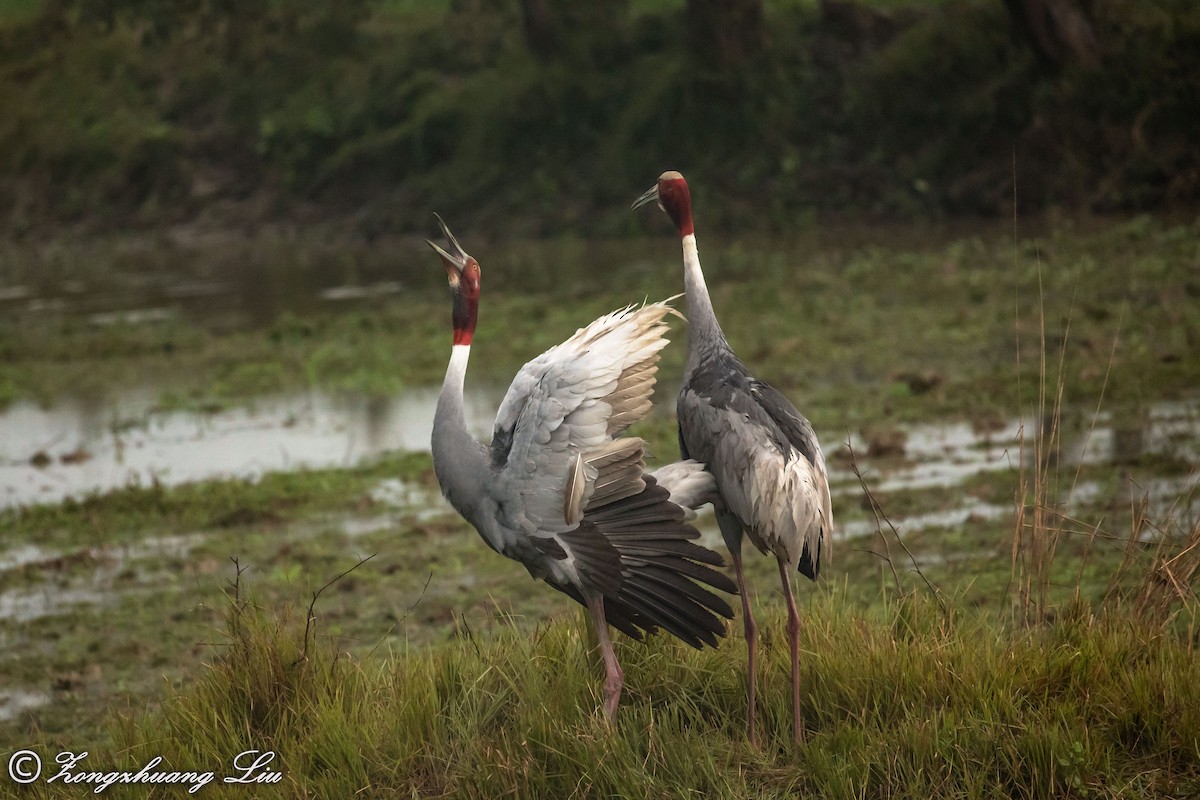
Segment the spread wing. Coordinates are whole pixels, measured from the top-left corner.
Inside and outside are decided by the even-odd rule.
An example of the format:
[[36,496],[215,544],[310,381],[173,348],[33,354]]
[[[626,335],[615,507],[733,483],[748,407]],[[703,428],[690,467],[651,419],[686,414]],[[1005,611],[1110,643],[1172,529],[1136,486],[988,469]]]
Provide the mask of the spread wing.
[[672,492],[700,496],[709,484],[695,477],[696,465],[666,472],[667,489],[645,471],[643,440],[620,435],[650,410],[660,352],[667,342],[665,316],[673,310],[665,303],[626,308],[596,320],[563,343],[528,363],[516,376],[497,414],[491,457],[496,470],[498,507],[514,553],[536,575],[583,604],[591,592],[603,596],[607,621],[636,639],[661,627],[693,646],[715,645],[733,609],[710,589],[736,594],[736,585],[713,567],[723,563],[719,555],[693,542],[700,534],[685,521],[685,511],[670,500]]
[[531,534],[562,532],[576,527],[588,505],[603,505],[644,491],[642,440],[618,437],[650,409],[660,353],[667,343],[665,317],[674,310],[664,302],[622,309],[599,318],[564,342],[527,363],[514,378],[497,414],[492,443],[492,459],[509,498],[520,501],[510,506],[524,517],[519,527]]

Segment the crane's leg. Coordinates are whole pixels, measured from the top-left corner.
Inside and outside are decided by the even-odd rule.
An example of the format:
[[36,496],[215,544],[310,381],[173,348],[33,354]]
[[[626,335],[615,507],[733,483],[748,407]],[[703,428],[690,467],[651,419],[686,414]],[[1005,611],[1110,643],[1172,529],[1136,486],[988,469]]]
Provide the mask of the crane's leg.
[[588,594],[587,605],[593,617],[598,641],[605,665],[606,677],[604,686],[605,698],[605,712],[610,722],[615,716],[623,686],[623,672],[617,660],[609,635],[604,610],[604,597],[598,594]]
[[716,517],[734,566],[736,580],[741,600],[744,631],[748,654],[748,685],[747,736],[751,744],[756,744],[756,650],[757,628],[752,611],[746,584],[741,554],[742,526],[737,517],[727,511],[717,510]]
[[788,619],[787,628],[789,639],[791,659],[792,699],[794,730],[794,741],[797,745],[804,740],[804,725],[800,708],[799,644],[799,617],[793,594],[791,583],[792,570],[784,559],[777,559],[781,578],[788,608]]

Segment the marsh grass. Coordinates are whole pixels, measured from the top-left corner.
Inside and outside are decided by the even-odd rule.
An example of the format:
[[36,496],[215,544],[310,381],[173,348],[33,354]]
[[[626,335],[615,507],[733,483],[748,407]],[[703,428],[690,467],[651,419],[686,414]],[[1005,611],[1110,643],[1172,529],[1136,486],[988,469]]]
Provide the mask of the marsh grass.
[[[1016,408],[1036,407],[1038,314],[1018,308],[1022,353],[1019,397],[1013,397],[1013,283],[1024,298],[1038,297],[1040,275],[1028,262],[1035,251],[1047,262],[1041,291],[1052,306],[1075,298],[1063,400],[1072,408],[1094,405],[1102,387],[1110,408],[1187,395],[1200,383],[1200,307],[1194,271],[1196,224],[1174,225],[1141,219],[1084,230],[1078,223],[1056,225],[1035,241],[1014,246],[993,230],[820,229],[766,242],[759,249],[711,235],[702,242],[714,300],[731,341],[772,383],[799,400],[820,432],[939,418],[1011,415]],[[270,236],[188,249],[162,247],[139,240],[71,246],[61,264],[25,247],[5,253],[18,279],[40,287],[70,310],[43,314],[14,303],[0,319],[0,403],[22,400],[48,404],[65,395],[108,397],[125,387],[152,384],[162,409],[211,409],[250,401],[263,394],[318,389],[383,394],[440,383],[449,344],[445,282],[428,253],[398,239],[366,246],[324,230],[281,242]],[[631,302],[668,297],[679,291],[678,243],[671,238],[492,242],[454,226],[484,267],[484,300],[470,384],[504,386],[522,364],[596,316]],[[241,288],[168,320],[97,327],[85,319],[94,309],[53,290],[59,283],[80,282],[86,298],[106,296],[110,283],[130,287],[165,263],[183,265],[171,282],[227,281]],[[340,305],[318,302],[317,295],[331,286],[364,286],[400,280],[405,292]],[[665,350],[661,385],[674,385],[682,374],[683,348]],[[1111,360],[1113,310],[1125,303],[1120,352]],[[139,246],[154,255],[122,267],[121,253]],[[1045,324],[1045,339],[1053,348],[1063,329],[1053,315]],[[134,308],[176,303],[156,295],[140,298]]]
[[[1191,507],[1195,488],[1184,490],[1165,519],[1151,521],[1147,515],[1148,494],[1141,494],[1128,482],[1128,531],[1115,531],[1105,518],[1084,519],[1076,516],[1070,504],[1082,477],[1086,452],[1098,423],[1120,343],[1120,331],[1126,308],[1122,305],[1083,450],[1076,463],[1063,474],[1062,437],[1068,369],[1067,365],[1074,301],[1065,318],[1057,352],[1052,352],[1048,344],[1041,255],[1036,252],[1037,288],[1038,367],[1034,415],[1022,408],[1022,416],[1039,421],[1030,441],[1023,426],[1019,438],[1019,466],[1014,503],[1010,585],[1013,622],[1029,626],[1062,612],[1063,602],[1085,606],[1082,589],[1096,547],[1118,547],[1123,556],[1109,577],[1103,603],[1120,606],[1122,612],[1155,627],[1163,627],[1183,613],[1188,630],[1194,630],[1197,597],[1194,579],[1200,571],[1200,518],[1174,512]],[[1077,564],[1073,583],[1054,583],[1063,571],[1054,564],[1063,541],[1075,537],[1084,543],[1072,553]],[[1017,397],[1025,397],[1020,388],[1021,326],[1017,317]]]
[[[1024,427],[1019,437],[1020,468],[1015,501],[1015,517],[1012,544],[1012,585],[1018,594],[1014,612],[1026,626],[1048,612],[1052,564],[1064,529],[1061,523],[1063,515],[1059,508],[1058,454],[1061,447],[1062,400],[1066,381],[1064,368],[1070,323],[1068,316],[1056,364],[1051,368],[1052,353],[1048,353],[1041,253],[1036,253],[1039,346],[1037,352],[1039,361],[1036,391],[1036,419],[1040,421],[1029,450]],[[1016,325],[1017,379],[1020,388],[1020,322]]]
[[1031,628],[1005,626],[989,615],[947,613],[919,594],[869,611],[855,610],[844,585],[819,592],[806,601],[802,641],[807,741],[795,751],[790,743],[783,618],[774,609],[763,622],[762,746],[754,749],[743,740],[744,668],[738,643],[698,653],[661,636],[642,646],[622,639],[617,645],[628,685],[615,727],[598,714],[602,671],[579,615],[530,628],[513,622],[482,641],[465,632],[461,642],[362,660],[338,651],[292,609],[271,610],[231,593],[223,637],[207,674],[168,700],[159,714],[122,719],[113,756],[132,768],[159,754],[171,765],[221,764],[245,749],[274,750],[285,779],[256,793],[264,797],[430,796],[493,797],[687,796],[772,797],[1182,797],[1200,788],[1200,681],[1196,681],[1196,640],[1110,614],[1077,613]]

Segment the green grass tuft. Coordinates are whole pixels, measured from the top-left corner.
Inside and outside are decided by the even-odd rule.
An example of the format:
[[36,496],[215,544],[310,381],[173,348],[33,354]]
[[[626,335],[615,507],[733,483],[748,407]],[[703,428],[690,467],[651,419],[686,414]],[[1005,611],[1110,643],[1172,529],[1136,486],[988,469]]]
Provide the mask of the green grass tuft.
[[807,740],[795,751],[790,743],[786,640],[777,609],[762,619],[761,746],[756,750],[744,741],[744,649],[736,637],[719,649],[697,652],[664,637],[617,644],[627,686],[614,727],[600,714],[602,668],[579,619],[561,619],[537,627],[505,626],[483,640],[471,636],[430,649],[354,658],[306,631],[301,614],[269,611],[233,597],[227,614],[227,633],[210,670],[154,713],[123,720],[114,757],[133,767],[158,754],[175,767],[222,764],[244,749],[275,750],[284,781],[257,794],[264,797],[352,796],[557,797],[579,796],[864,797],[1183,797],[1200,787],[1200,690],[1195,637],[1138,626],[1119,614],[1080,614],[1034,630],[1011,628],[990,614],[945,614],[933,604],[911,598],[891,607],[862,612],[838,592],[825,592],[806,603],[801,646]]

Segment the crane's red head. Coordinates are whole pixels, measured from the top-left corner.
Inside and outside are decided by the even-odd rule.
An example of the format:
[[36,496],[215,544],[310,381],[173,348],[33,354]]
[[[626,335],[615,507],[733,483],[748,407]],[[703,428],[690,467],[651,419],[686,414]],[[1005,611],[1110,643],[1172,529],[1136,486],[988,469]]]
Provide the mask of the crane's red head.
[[471,344],[476,325],[480,287],[481,270],[477,261],[463,250],[440,216],[434,214],[449,245],[444,249],[430,240],[426,240],[439,256],[446,270],[453,301],[452,319],[454,330],[453,344]]
[[655,186],[642,195],[633,203],[632,208],[636,209],[655,201],[672,219],[682,237],[694,233],[689,189],[685,178],[678,171],[667,171],[660,176]]

